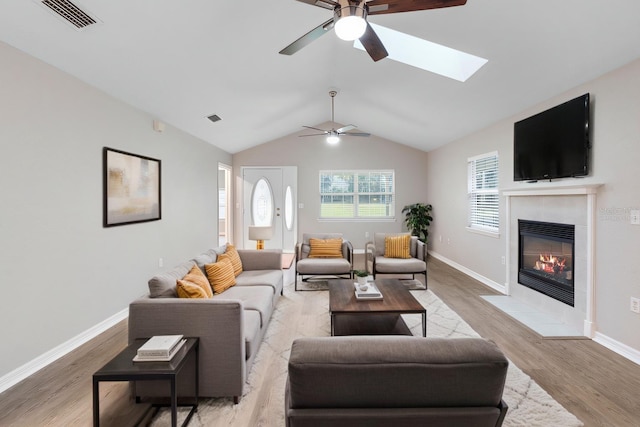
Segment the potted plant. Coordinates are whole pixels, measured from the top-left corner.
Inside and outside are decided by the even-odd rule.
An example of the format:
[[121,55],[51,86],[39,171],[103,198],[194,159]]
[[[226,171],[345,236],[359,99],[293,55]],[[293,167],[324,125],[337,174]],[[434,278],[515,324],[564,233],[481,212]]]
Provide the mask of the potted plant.
[[356,278],[359,285],[363,285],[366,284],[367,279],[368,275],[368,272],[364,270],[353,270],[353,273]]
[[421,203],[415,203],[404,207],[401,212],[405,214],[405,223],[409,231],[420,240],[426,244],[428,239],[428,227],[433,219],[431,215],[432,205]]

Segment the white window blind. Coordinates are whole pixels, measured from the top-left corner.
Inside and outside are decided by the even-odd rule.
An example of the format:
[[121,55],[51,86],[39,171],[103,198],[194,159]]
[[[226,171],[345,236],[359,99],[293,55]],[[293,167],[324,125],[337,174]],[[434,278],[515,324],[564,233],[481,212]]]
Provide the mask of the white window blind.
[[320,218],[327,219],[384,219],[393,218],[395,214],[394,174],[394,170],[365,170],[355,171],[351,170],[335,171],[325,171],[319,173],[321,206]]
[[469,211],[468,226],[471,228],[491,232],[499,232],[499,202],[498,179],[498,155],[496,151],[468,159],[468,191]]

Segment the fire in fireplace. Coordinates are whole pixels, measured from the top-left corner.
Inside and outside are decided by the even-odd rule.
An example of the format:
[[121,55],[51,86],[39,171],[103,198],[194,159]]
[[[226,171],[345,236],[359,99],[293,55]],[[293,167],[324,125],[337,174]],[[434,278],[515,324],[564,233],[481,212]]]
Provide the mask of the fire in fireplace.
[[574,307],[574,291],[573,268],[575,229],[574,225],[552,223],[523,220],[518,220],[519,230],[519,261],[518,282],[523,285],[542,293],[569,305]]

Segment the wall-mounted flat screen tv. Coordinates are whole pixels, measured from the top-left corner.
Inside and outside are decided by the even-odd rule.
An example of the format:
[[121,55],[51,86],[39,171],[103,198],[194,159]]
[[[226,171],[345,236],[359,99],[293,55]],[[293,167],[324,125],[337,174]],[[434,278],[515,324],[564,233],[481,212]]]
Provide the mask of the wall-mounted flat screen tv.
[[589,159],[590,145],[589,130],[590,108],[590,97],[588,93],[525,119],[514,124],[514,181],[527,181],[548,180],[560,178],[586,176],[589,172]]

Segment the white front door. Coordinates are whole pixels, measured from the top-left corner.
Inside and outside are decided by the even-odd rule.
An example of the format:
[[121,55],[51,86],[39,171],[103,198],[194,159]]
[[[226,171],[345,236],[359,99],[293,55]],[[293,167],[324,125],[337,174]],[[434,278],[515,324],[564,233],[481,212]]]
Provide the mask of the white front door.
[[264,242],[265,249],[281,249],[292,252],[295,245],[295,235],[297,231],[295,224],[297,220],[295,213],[295,181],[297,177],[297,171],[296,167],[274,168],[260,168],[244,167],[243,172],[243,236],[244,248],[256,248],[256,242],[248,239],[248,226],[253,225],[273,226],[273,235],[271,239]]

